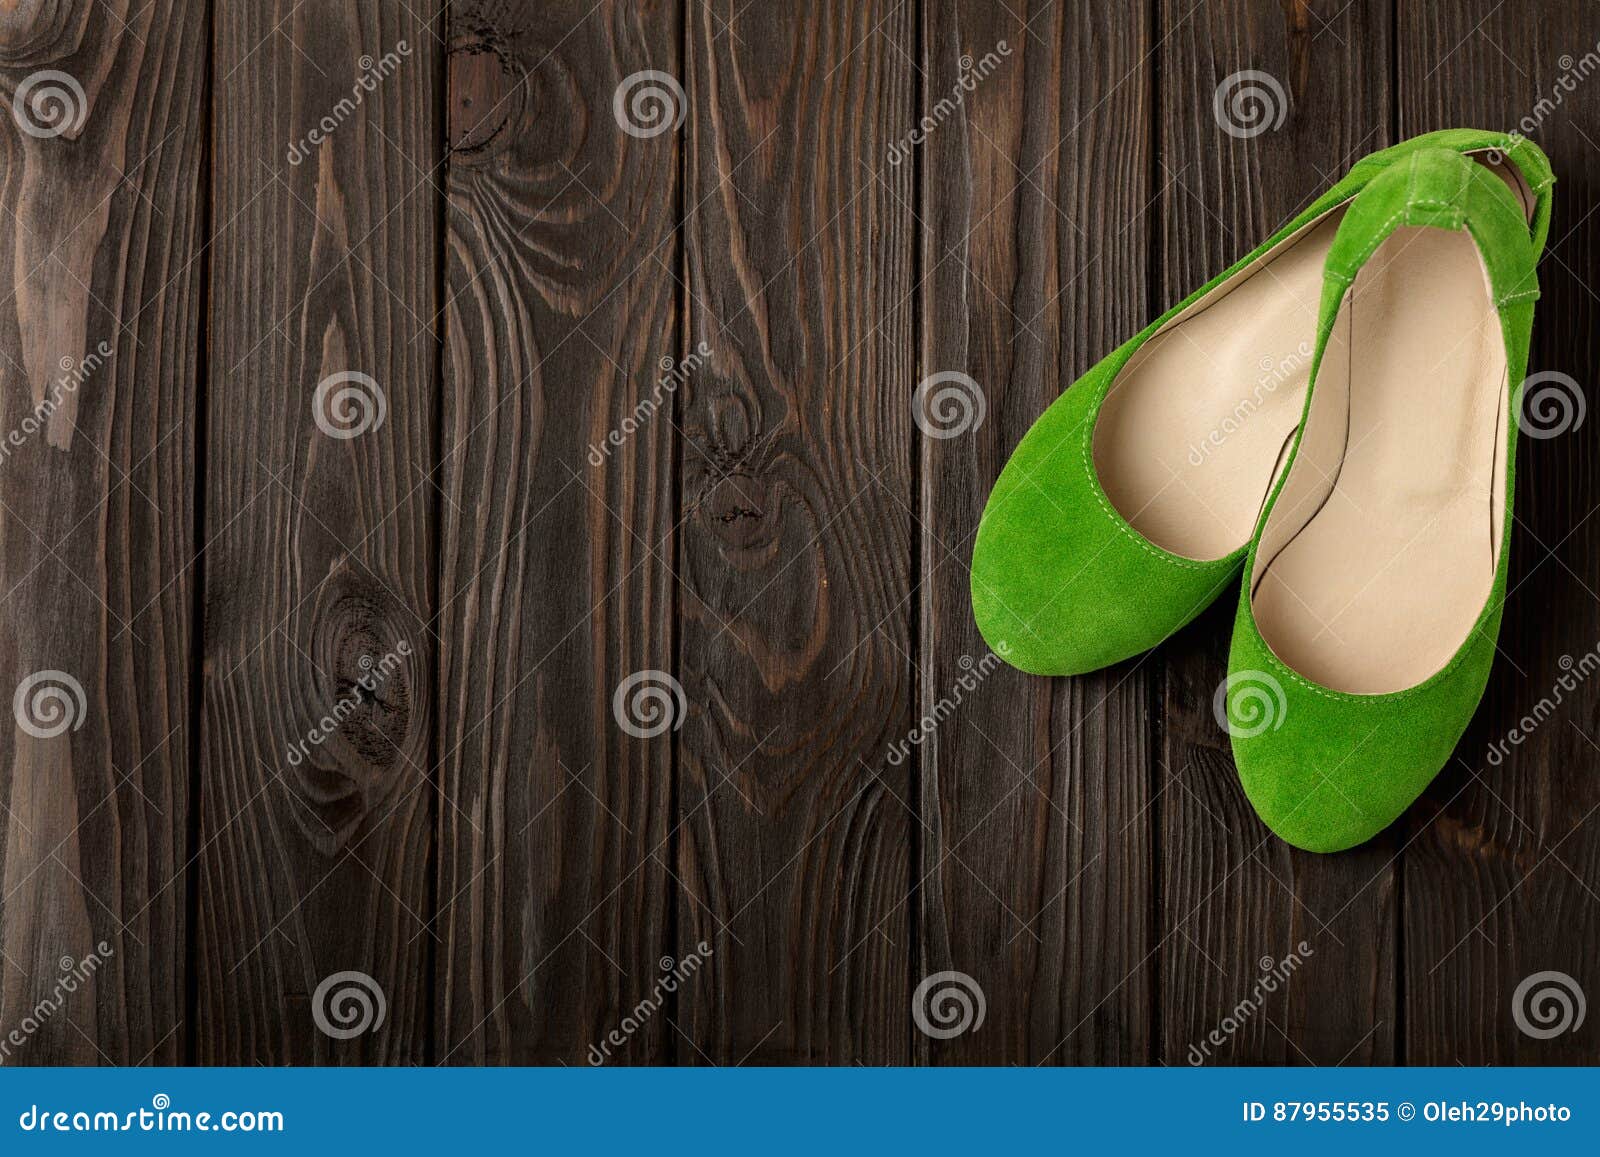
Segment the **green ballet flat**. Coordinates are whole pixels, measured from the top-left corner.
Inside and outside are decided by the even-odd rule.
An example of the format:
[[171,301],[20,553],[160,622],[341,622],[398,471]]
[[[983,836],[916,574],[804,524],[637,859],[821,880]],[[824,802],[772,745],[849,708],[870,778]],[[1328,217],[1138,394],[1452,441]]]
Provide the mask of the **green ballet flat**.
[[1218,690],[1243,788],[1257,813],[1274,833],[1298,848],[1325,853],[1361,844],[1397,819],[1444,766],[1481,699],[1493,659],[1507,580],[1516,447],[1537,284],[1536,265],[1546,229],[1548,177],[1533,196],[1453,150],[1415,149],[1372,179],[1350,204],[1331,242],[1317,325],[1314,365],[1303,416],[1285,468],[1265,506],[1245,567],[1226,684]]
[[1267,491],[1280,468],[1300,417],[1311,369],[1324,260],[1351,201],[1390,166],[1421,150],[1442,148],[1474,156],[1478,166],[1517,190],[1533,207],[1533,232],[1540,247],[1548,226],[1549,165],[1540,150],[1523,139],[1461,128],[1430,134],[1372,154],[1252,253],[1197,290],[1087,372],[1036,421],[1010,458],[992,490],[975,539],[970,589],[976,621],[988,644],[1014,666],[1035,674],[1076,674],[1110,665],[1154,646],[1192,619],[1238,576]]

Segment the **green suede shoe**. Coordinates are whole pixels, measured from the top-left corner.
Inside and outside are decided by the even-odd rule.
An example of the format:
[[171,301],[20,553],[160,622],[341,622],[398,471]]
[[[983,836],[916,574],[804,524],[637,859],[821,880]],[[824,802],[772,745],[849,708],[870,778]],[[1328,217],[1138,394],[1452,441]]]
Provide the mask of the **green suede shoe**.
[[1296,847],[1327,853],[1363,843],[1393,821],[1416,799],[1449,758],[1484,692],[1506,593],[1516,443],[1537,286],[1536,266],[1548,218],[1542,207],[1528,225],[1529,203],[1491,171],[1449,150],[1415,150],[1372,180],[1347,208],[1328,255],[1311,386],[1287,467],[1268,501],[1246,564],[1226,683],[1219,691],[1244,791],[1270,829]]
[[1532,231],[1540,248],[1548,225],[1549,165],[1530,141],[1461,128],[1433,133],[1373,154],[1248,256],[1185,299],[1086,373],[1037,420],[1005,466],[989,498],[974,545],[971,587],[975,618],[987,642],[1013,665],[1035,674],[1076,674],[1112,664],[1154,646],[1192,619],[1237,577],[1264,501],[1301,415],[1313,355],[1324,259],[1351,200],[1393,164],[1424,148],[1445,148],[1474,158],[1532,205]]

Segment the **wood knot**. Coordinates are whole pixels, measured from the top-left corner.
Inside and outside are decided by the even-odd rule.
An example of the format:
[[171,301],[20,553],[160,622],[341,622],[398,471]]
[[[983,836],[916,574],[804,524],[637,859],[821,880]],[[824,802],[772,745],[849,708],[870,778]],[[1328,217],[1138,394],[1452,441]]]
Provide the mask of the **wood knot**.
[[523,174],[567,177],[567,172],[585,167],[580,156],[592,113],[577,74],[555,49],[531,47],[526,37],[509,37],[484,28],[455,38],[448,52],[448,84],[447,135],[451,156],[471,166],[513,150],[515,168]]
[[416,642],[399,626],[409,618],[377,581],[344,574],[330,579],[315,612],[308,653],[313,666],[309,685],[315,688],[313,702],[300,705],[286,759],[308,808],[296,808],[296,817],[307,837],[329,854],[339,850],[368,814],[375,812],[421,762],[421,753],[412,750],[421,731],[425,689]]
[[726,547],[738,550],[760,550],[770,539],[768,513],[771,497],[765,484],[756,475],[736,471],[712,482],[703,494],[698,504],[699,519]]
[[523,77],[494,38],[481,34],[472,34],[458,39],[449,47],[447,60],[449,102],[447,112],[447,128],[449,148],[453,154],[469,154],[487,151],[521,118],[524,90]]
[[[0,67],[34,67],[62,60],[75,54],[85,41],[89,18],[97,5],[91,2],[63,2],[59,0],[3,0],[0,4]],[[110,16],[118,25],[126,23],[127,15],[121,0],[114,0],[108,7]]]

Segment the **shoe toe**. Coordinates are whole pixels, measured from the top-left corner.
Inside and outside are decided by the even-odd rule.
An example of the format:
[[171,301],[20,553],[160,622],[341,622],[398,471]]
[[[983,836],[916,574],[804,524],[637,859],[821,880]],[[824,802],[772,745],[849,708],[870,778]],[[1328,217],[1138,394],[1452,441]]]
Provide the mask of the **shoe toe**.
[[[1416,796],[1402,793],[1403,799],[1372,790],[1372,782],[1395,770],[1379,766],[1384,759],[1381,749],[1362,747],[1341,753],[1309,740],[1295,724],[1285,721],[1281,730],[1252,733],[1251,729],[1234,727],[1232,745],[1241,785],[1254,811],[1274,834],[1293,846],[1307,851],[1323,853],[1345,850],[1367,842],[1396,819]],[[1399,778],[1426,783],[1438,771],[1436,767],[1417,775],[1418,768]]]
[[1416,689],[1388,695],[1349,695],[1310,682],[1288,670],[1269,652],[1243,606],[1236,627],[1227,681],[1215,691],[1214,710],[1229,732],[1241,785],[1253,809],[1272,832],[1295,847],[1314,852],[1336,852],[1367,842],[1403,815],[1448,762],[1482,694],[1494,648],[1487,637],[1466,648],[1460,661]]

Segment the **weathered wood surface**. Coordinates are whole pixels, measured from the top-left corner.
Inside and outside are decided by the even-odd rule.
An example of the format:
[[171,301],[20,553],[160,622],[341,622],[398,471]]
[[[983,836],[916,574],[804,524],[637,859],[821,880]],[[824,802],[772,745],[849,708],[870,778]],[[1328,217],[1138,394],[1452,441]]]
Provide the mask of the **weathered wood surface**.
[[[1449,124],[1523,130],[1549,150],[1561,181],[1531,364],[1595,382],[1599,261],[1600,29],[1579,0],[1415,6],[1388,0],[1169,0],[1137,6],[1015,0],[602,0],[22,2],[0,12],[0,205],[0,691],[25,705],[0,744],[0,1063],[1188,1064],[1214,1029],[1207,1064],[1593,1062],[1600,1026],[1538,1040],[1511,1015],[1518,984],[1551,970],[1598,994],[1600,692],[1581,680],[1526,740],[1493,750],[1600,641],[1595,422],[1522,448],[1506,628],[1488,694],[1452,765],[1398,825],[1355,853],[1311,857],[1273,840],[1245,804],[1211,701],[1225,670],[1230,598],[1151,654],[1077,680],[1036,680],[994,663],[970,618],[968,555],[988,488],[1032,420],[1085,369],[1380,145]],[[1281,88],[1283,120],[1247,137],[1225,132],[1212,107],[1219,84],[1254,69]],[[1313,950],[1259,1007],[1238,1015],[1260,973],[1306,942]],[[932,1031],[960,993],[984,1021],[952,1036]],[[933,413],[916,396],[931,378],[967,403]],[[88,966],[92,977],[53,1004],[59,978]]]
[[967,694],[962,679],[987,673],[996,662],[972,622],[967,567],[987,492],[1015,444],[1050,400],[1145,321],[1149,237],[1141,224],[1152,194],[1153,35],[1146,11],[1130,6],[1023,5],[1014,10],[978,2],[929,6],[924,111],[974,82],[958,116],[934,129],[923,149],[923,345],[919,376],[952,370],[968,374],[987,401],[984,422],[966,436],[922,439],[921,563],[923,588],[921,716],[955,696],[961,706],[921,750],[923,943],[918,976],[952,969],[973,976],[987,998],[983,1030],[923,1044],[936,1063],[1146,1063],[1153,1052],[1153,851],[1151,661],[1136,661],[1078,680],[1042,680],[999,666]]
[[[408,3],[301,5],[276,2],[216,6],[209,326],[205,439],[203,713],[195,860],[195,1060],[212,1063],[305,1063],[335,1059],[396,1063],[423,1060],[428,1041],[435,833],[436,478],[439,397],[436,301],[443,53],[437,33]],[[310,1000],[326,976],[345,972],[369,975],[386,994],[386,1027],[345,1041],[318,1030]],[[353,101],[362,79],[390,52],[399,60],[393,74]],[[340,118],[321,144],[298,145],[325,118]]]
[[[17,718],[0,739],[0,822],[5,828],[0,909],[0,1013],[6,1063],[174,1063],[186,1057],[188,859],[192,853],[190,755],[195,744],[196,530],[206,194],[208,24],[180,17],[181,4],[82,3],[11,5],[0,22],[0,90],[16,127],[1,134],[0,419],[6,441],[0,473],[0,679]],[[62,981],[89,977],[60,1008]],[[19,1048],[9,1034],[33,1026]]]
[[758,0],[735,17],[729,5],[689,5],[684,245],[688,341],[712,352],[681,398],[678,661],[690,709],[679,741],[679,954],[702,942],[715,948],[702,982],[682,992],[677,1057],[682,1062],[833,1063],[909,1061],[908,974],[913,942],[909,892],[916,818],[911,767],[888,763],[889,747],[910,729],[913,700],[913,443],[907,384],[913,380],[915,194],[910,166],[889,167],[884,153],[915,115],[914,6],[841,0],[802,6]]
[[[574,0],[515,12],[502,4],[458,5],[452,14],[443,432],[440,709],[439,1058],[452,1063],[584,1061],[587,1049],[650,989],[670,942],[671,740],[628,736],[612,717],[612,691],[635,671],[670,670],[676,524],[671,480],[676,431],[670,408],[657,412],[618,447],[604,437],[648,399],[678,350],[677,133],[634,138],[612,116],[612,93],[625,78],[645,68],[679,73],[679,15],[674,5],[602,4]],[[621,1063],[659,1062],[674,1049],[668,1024],[659,1019],[613,1056]]]

